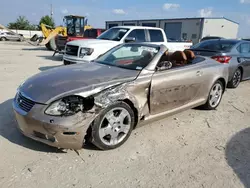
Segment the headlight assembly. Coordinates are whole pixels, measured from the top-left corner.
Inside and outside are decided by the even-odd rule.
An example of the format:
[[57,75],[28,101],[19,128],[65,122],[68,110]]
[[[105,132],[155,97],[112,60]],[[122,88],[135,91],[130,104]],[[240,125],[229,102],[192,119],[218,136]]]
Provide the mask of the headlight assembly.
[[80,53],[81,56],[87,55],[91,55],[93,53],[94,49],[90,48],[81,48]]
[[93,97],[89,98],[85,98],[78,96],[68,96],[56,101],[52,102],[45,111],[45,114],[53,116],[68,116],[73,115],[81,111],[83,111],[88,110],[92,108],[94,104],[94,100]]

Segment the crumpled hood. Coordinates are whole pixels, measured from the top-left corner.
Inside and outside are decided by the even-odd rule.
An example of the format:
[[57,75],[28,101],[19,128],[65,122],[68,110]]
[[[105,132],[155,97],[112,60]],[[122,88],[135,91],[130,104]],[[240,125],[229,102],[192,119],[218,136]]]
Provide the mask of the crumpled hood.
[[99,88],[103,88],[122,83],[134,80],[140,72],[111,66],[103,65],[98,63],[90,62],[92,63],[79,64],[64,66],[56,68],[51,69],[37,74],[33,76],[28,79],[19,87],[19,91],[29,97],[36,102],[42,103],[46,104],[63,96],[74,94],[80,94],[83,96],[90,95],[91,91],[103,90]]
[[115,45],[119,44],[119,42],[110,40],[94,39],[86,39],[82,40],[77,40],[69,42],[66,44],[71,45],[83,47],[92,47],[98,45]]

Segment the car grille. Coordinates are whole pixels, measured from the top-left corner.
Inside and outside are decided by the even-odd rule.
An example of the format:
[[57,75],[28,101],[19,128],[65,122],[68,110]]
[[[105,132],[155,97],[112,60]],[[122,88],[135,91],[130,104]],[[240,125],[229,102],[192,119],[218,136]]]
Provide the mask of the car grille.
[[77,56],[78,55],[78,51],[79,47],[77,46],[70,45],[66,45],[65,53],[68,55]]
[[35,104],[35,102],[25,97],[19,92],[18,92],[15,98],[16,103],[20,108],[26,112],[29,112]]

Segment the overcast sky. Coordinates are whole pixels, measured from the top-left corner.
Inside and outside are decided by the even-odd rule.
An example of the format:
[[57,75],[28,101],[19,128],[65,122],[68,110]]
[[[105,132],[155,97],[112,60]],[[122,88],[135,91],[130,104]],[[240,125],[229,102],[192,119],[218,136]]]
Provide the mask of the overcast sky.
[[250,36],[250,0],[174,0],[9,0],[5,0],[0,3],[1,8],[0,15],[0,24],[6,25],[10,22],[13,22],[20,15],[26,16],[32,23],[37,24],[42,16],[50,13],[50,5],[52,2],[53,6],[54,18],[57,25],[62,24],[63,16],[69,14],[74,14],[86,16],[88,17],[88,23],[95,27],[105,27],[105,21],[116,20],[162,18],[171,18],[194,17],[219,17],[223,16],[240,23],[239,37],[243,37]]

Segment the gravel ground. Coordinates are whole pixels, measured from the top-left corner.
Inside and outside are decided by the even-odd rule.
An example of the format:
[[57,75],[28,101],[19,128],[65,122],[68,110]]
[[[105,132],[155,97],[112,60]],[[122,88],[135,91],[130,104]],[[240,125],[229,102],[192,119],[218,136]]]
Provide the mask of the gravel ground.
[[20,83],[35,73],[62,65],[61,56],[52,57],[52,52],[46,51],[45,48],[30,46],[26,44],[0,43],[0,161],[0,187],[36,188],[49,187],[57,188],[66,187],[77,187],[82,188],[95,187],[99,188],[108,187],[172,187],[211,188],[250,187],[250,130],[249,126],[250,118],[250,81],[243,82],[236,90],[227,90],[219,107],[216,111],[189,110],[174,116],[146,125],[135,130],[127,142],[120,148],[110,151],[99,151],[92,147],[86,147],[77,153],[71,150],[61,151],[47,146],[24,137],[18,132],[12,110],[11,102]]

